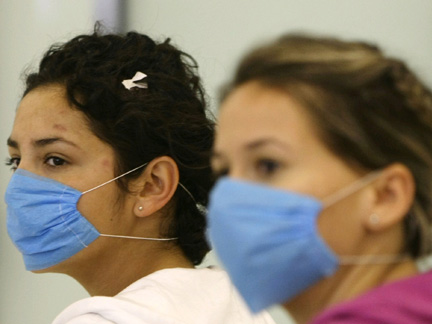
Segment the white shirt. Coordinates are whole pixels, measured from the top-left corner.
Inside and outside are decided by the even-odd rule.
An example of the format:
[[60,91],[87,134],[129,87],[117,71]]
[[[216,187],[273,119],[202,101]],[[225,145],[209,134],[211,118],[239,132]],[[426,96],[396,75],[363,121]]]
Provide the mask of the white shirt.
[[243,301],[231,284],[227,275],[223,270],[214,268],[190,269],[175,268],[161,270],[151,274],[137,281],[113,297],[92,297],[81,300],[71,305],[58,315],[53,324],[188,324],[239,324],[243,323],[258,324],[271,324],[275,323],[268,313],[262,312],[256,315],[252,315]]

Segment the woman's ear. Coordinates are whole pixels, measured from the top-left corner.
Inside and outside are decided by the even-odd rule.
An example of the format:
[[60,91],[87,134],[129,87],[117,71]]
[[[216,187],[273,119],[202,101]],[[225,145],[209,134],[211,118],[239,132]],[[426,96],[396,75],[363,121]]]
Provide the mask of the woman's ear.
[[364,224],[368,231],[375,232],[385,230],[402,221],[409,211],[413,203],[415,192],[415,182],[411,172],[404,164],[396,163],[389,166],[384,169],[381,176],[372,184],[375,196],[375,200],[370,215],[365,215]]
[[173,196],[178,186],[179,180],[179,171],[176,163],[170,156],[161,156],[149,162],[140,178],[133,185],[136,193],[133,213],[139,217],[144,217],[152,215],[167,205]]

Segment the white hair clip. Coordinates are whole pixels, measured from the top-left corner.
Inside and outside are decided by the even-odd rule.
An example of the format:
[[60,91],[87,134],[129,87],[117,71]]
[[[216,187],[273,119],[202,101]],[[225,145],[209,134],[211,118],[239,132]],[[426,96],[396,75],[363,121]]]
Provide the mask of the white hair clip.
[[137,82],[147,77],[147,75],[143,73],[138,71],[134,76],[132,79],[127,79],[123,81],[122,82],[125,88],[129,90],[134,87],[143,88],[148,88],[148,86],[147,82]]

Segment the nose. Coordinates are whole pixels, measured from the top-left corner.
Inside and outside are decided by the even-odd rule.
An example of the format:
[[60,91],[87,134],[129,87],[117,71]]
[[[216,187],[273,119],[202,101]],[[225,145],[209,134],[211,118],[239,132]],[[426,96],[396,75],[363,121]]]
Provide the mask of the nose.
[[38,170],[36,168],[32,162],[31,164],[31,159],[29,158],[24,157],[21,155],[19,162],[17,166],[17,170],[19,169],[28,171],[33,173],[38,174]]

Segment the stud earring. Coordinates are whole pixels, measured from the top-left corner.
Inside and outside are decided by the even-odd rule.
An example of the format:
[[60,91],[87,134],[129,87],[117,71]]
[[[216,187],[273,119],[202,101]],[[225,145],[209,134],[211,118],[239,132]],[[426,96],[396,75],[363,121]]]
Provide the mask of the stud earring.
[[140,205],[138,208],[139,211],[142,211],[143,209],[142,205],[141,207]]
[[369,220],[372,225],[376,225],[380,222],[380,218],[376,213],[372,213],[369,218]]

